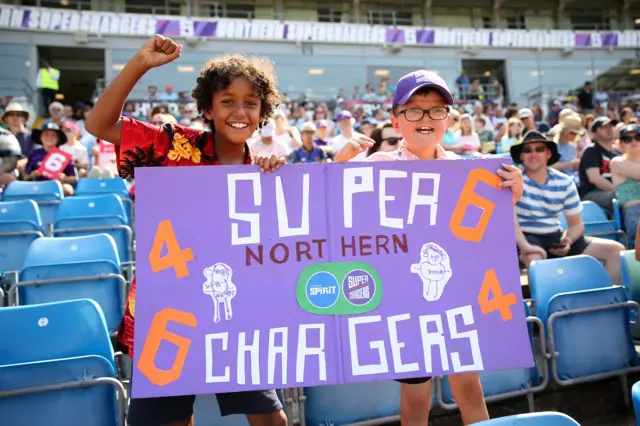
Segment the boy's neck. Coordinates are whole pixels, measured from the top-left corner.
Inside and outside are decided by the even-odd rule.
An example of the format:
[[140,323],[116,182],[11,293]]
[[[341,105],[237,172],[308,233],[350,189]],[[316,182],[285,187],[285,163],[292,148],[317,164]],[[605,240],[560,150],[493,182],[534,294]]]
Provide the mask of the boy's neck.
[[214,147],[216,156],[222,165],[244,164],[245,152],[245,144],[237,144],[219,137],[214,139]]
[[416,150],[417,149],[407,147],[406,149],[417,157],[422,160],[431,160],[436,159],[436,147],[435,145],[433,146],[429,146],[422,148],[424,149]]

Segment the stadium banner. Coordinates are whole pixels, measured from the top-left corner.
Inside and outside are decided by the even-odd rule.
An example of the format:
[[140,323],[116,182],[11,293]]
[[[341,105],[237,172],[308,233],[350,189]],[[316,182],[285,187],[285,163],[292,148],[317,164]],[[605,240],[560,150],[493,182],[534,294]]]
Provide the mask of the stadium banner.
[[[274,173],[260,173],[257,166],[136,168],[137,275],[133,396],[137,398],[339,384],[531,367],[534,363],[520,285],[511,192],[499,189],[497,172],[501,159],[478,160],[286,165]],[[174,149],[167,154],[198,163],[200,151],[185,150],[174,136]]]
[[505,30],[403,27],[391,27],[361,24],[281,21],[274,20],[214,18],[210,19],[182,17],[102,12],[68,10],[0,5],[0,28],[56,32],[70,32],[85,31],[93,35],[149,36],[156,33],[171,37],[194,38],[207,38],[324,43],[359,44],[394,44],[412,46],[438,46],[512,48],[636,48],[640,45],[640,31],[605,31],[533,30]]

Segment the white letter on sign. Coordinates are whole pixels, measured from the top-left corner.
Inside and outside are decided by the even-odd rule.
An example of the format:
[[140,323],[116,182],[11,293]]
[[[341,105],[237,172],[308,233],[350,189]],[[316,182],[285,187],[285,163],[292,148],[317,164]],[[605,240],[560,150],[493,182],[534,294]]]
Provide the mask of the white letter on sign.
[[397,322],[410,319],[410,314],[402,314],[393,316],[387,318],[393,362],[394,366],[394,371],[397,373],[419,371],[419,364],[417,363],[403,364],[401,358],[401,349],[405,347],[405,342],[398,342]]
[[[412,176],[412,183],[410,207],[409,211],[408,224],[413,224],[415,214],[415,210],[418,205],[426,205],[430,206],[430,226],[436,225],[437,207],[439,189],[440,175],[432,173],[414,173]],[[430,178],[433,182],[433,194],[428,196],[419,194],[420,180]]]
[[[281,327],[279,328],[270,329],[269,336],[268,363],[268,383],[273,385],[276,366],[276,357],[279,353],[281,361],[281,382],[283,385],[287,383],[287,355],[288,327]],[[276,346],[275,339],[276,334],[281,334],[281,345]]]
[[237,245],[260,244],[260,220],[259,213],[238,213],[236,210],[236,191],[237,181],[244,180],[248,180],[252,182],[253,188],[254,206],[260,206],[262,201],[261,185],[259,173],[246,173],[242,174],[230,174],[227,176],[228,188],[229,219],[250,222],[250,235],[247,237],[239,237],[238,232],[238,223],[234,221],[231,225],[232,229],[231,235],[232,245]]
[[352,373],[354,376],[386,373],[389,372],[386,353],[384,345],[384,341],[380,340],[370,342],[369,345],[371,349],[377,350],[380,360],[380,364],[363,365],[365,366],[359,364],[356,330],[356,325],[361,324],[372,323],[381,321],[381,315],[374,315],[376,316],[354,317],[348,318],[349,341],[350,349]]
[[460,356],[458,352],[451,352],[453,368],[454,372],[474,371],[483,370],[483,363],[478,336],[477,330],[472,330],[465,332],[458,332],[456,325],[456,316],[460,315],[463,319],[464,325],[470,325],[474,324],[472,306],[468,305],[462,307],[446,311],[447,320],[452,339],[461,338],[467,338],[469,341],[473,362],[471,365],[463,366],[460,361]]
[[222,351],[226,351],[228,342],[228,332],[218,333],[208,334],[205,336],[206,354],[206,383],[213,383],[230,382],[230,366],[225,366],[223,376],[213,376],[213,351],[212,344],[213,340],[222,340]]
[[240,332],[238,338],[237,370],[237,384],[245,384],[245,356],[246,352],[250,352],[250,363],[252,383],[254,385],[260,385],[259,345],[259,330],[254,330],[253,335],[253,342],[250,346],[246,344],[246,332]]
[[289,222],[282,183],[282,179],[280,176],[276,177],[276,201],[279,235],[281,238],[291,236],[309,235],[309,174],[305,173],[303,176],[301,224],[300,228],[293,228],[289,227]]
[[[325,344],[325,328],[324,324],[308,324],[299,326],[297,354],[296,373],[296,382],[304,382],[305,361],[306,357],[314,355],[318,356],[318,368],[319,380],[326,381],[326,358],[324,350]],[[311,329],[317,329],[319,332],[319,348],[313,348],[307,347],[307,330]]]
[[395,201],[395,196],[390,196],[386,195],[386,179],[391,178],[407,178],[407,173],[403,171],[393,170],[380,170],[379,206],[380,214],[380,222],[381,226],[400,229],[403,229],[403,220],[399,218],[388,218],[386,212],[386,201]]
[[[373,167],[364,167],[362,168],[355,168],[345,169],[343,172],[343,194],[344,216],[344,228],[351,228],[353,223],[353,195],[357,193],[373,191]],[[356,183],[357,177],[361,178],[361,183]]]
[[[424,315],[419,317],[421,335],[423,347],[425,366],[426,373],[430,374],[433,370],[432,363],[432,346],[438,346],[440,350],[440,355],[443,371],[449,371],[448,356],[445,341],[443,334],[443,327],[440,315]],[[428,332],[427,327],[430,322],[434,322],[436,324],[437,332],[433,333]]]

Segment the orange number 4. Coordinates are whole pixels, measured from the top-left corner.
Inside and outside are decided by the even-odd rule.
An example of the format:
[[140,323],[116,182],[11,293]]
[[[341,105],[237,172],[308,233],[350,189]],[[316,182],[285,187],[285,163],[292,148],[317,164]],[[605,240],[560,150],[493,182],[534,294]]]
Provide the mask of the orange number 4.
[[[179,245],[172,226],[170,220],[166,220],[159,223],[156,233],[149,256],[149,261],[153,272],[158,272],[170,268],[174,268],[177,278],[183,278],[189,275],[189,271],[186,263],[194,259],[193,253],[189,248],[182,250]],[[166,243],[167,253],[165,256],[161,256],[162,248]]]
[[[485,315],[495,311],[499,311],[503,321],[508,321],[512,319],[512,313],[510,309],[511,305],[517,304],[517,299],[515,294],[511,293],[507,295],[503,294],[501,287],[494,269],[491,269],[486,272],[477,300],[483,314]],[[493,299],[489,300],[492,293]]]
[[[192,340],[168,331],[167,327],[169,320],[186,326],[193,327],[197,327],[197,320],[193,314],[169,308],[167,308],[156,313],[153,319],[147,338],[143,346],[137,365],[140,372],[153,384],[157,386],[163,386],[172,382],[180,378]],[[162,341],[168,341],[178,346],[178,352],[170,370],[162,370],[157,368],[155,364],[155,360],[160,348]]]
[[[474,192],[475,188],[479,182],[483,182],[489,185],[499,188],[501,178],[485,169],[474,169],[470,173],[464,186],[449,224],[450,228],[455,236],[465,241],[478,242],[482,241],[485,232],[496,204],[480,196]],[[483,210],[477,225],[473,228],[469,227],[463,227],[462,222],[469,206],[475,206]]]

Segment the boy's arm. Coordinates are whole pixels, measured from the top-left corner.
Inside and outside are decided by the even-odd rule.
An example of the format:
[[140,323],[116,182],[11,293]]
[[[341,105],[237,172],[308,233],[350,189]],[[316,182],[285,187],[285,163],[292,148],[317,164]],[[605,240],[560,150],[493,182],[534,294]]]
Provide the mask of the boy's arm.
[[144,44],[138,53],[131,58],[125,67],[105,90],[99,98],[90,117],[86,120],[85,127],[88,132],[96,137],[110,142],[118,146],[121,138],[121,124],[120,117],[125,102],[129,94],[138,81],[146,72],[152,68],[160,66],[172,61],[180,56],[181,46],[176,44],[171,39],[156,35]]

